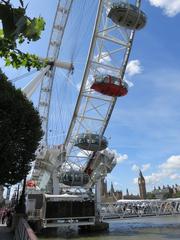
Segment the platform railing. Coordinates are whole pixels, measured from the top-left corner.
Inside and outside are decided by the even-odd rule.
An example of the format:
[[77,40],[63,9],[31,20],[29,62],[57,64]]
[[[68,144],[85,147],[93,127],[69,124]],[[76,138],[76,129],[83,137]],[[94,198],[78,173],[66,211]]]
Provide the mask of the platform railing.
[[94,225],[95,223],[95,217],[93,216],[88,216],[84,217],[74,217],[58,218],[47,218],[43,219],[43,226],[41,227],[46,228],[56,227],[65,226],[69,226],[67,225],[74,226],[72,225],[76,226],[89,225]]
[[15,236],[14,240],[38,240],[35,234],[29,225],[24,218],[20,218],[20,219],[17,226],[15,230]]
[[99,206],[100,218],[102,221],[106,219],[111,219],[139,217],[156,216],[169,215],[173,215],[180,214],[180,198],[176,198],[178,199],[157,200],[128,200],[118,201],[114,203],[101,203]]

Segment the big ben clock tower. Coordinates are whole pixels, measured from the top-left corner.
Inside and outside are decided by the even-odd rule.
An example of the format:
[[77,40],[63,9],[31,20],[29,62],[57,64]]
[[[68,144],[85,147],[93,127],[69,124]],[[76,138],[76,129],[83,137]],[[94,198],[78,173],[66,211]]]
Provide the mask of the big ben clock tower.
[[141,169],[139,172],[138,184],[139,186],[140,198],[142,199],[146,199],[146,185],[145,180],[142,174]]

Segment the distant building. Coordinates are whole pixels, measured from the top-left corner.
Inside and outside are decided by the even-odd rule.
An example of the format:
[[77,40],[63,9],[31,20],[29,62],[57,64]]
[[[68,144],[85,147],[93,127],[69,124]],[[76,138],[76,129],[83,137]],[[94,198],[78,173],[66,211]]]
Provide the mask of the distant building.
[[146,185],[145,180],[141,171],[140,169],[139,174],[138,182],[139,188],[140,198],[142,199],[146,199]]
[[101,180],[101,196],[106,196],[107,194],[107,182],[103,177]]
[[175,185],[172,186],[173,192],[173,194],[180,193],[180,185],[175,184]]
[[129,190],[127,188],[126,191],[126,195],[123,195],[123,199],[130,200],[139,200],[140,198],[140,196],[139,195],[135,195],[131,193],[132,194],[129,194]]
[[163,187],[158,186],[158,188],[154,187],[154,190],[151,192],[155,195],[156,199],[163,199],[177,197],[177,194],[179,198],[180,192],[180,185],[179,187],[176,183],[175,185],[169,186],[170,185],[164,186],[163,184]]
[[129,196],[129,191],[130,190],[126,189],[126,196]]
[[122,199],[122,191],[116,190],[115,192],[114,187],[112,182],[111,185],[110,191],[107,191],[107,182],[104,178],[102,179],[101,180],[101,198],[102,202],[114,202],[118,200]]
[[110,193],[112,196],[115,192],[114,187],[112,182],[111,181],[111,186]]

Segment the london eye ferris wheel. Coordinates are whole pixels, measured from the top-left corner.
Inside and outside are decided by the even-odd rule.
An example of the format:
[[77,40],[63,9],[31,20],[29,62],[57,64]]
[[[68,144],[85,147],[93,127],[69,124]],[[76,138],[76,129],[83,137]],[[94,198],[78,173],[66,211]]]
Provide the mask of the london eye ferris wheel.
[[128,85],[124,79],[126,69],[134,38],[135,31],[143,28],[146,23],[146,16],[140,9],[141,0],[129,1],[102,0],[92,1],[83,0],[80,5],[78,0],[59,0],[52,29],[46,57],[49,61],[49,65],[44,69],[40,73],[23,91],[30,97],[32,92],[41,84],[38,107],[44,133],[41,145],[37,152],[37,158],[33,170],[31,178],[36,181],[40,189],[49,191],[55,193],[59,193],[60,186],[79,187],[89,188],[95,184],[100,178],[105,176],[111,172],[116,163],[115,157],[111,151],[107,149],[108,145],[108,141],[105,135],[105,131],[109,123],[116,101],[120,98],[128,94]]

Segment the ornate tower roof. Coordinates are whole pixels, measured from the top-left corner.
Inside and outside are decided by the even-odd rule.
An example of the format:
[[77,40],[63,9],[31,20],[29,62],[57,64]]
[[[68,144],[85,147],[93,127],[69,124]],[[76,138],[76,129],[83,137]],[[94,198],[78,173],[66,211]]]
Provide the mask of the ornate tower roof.
[[111,184],[111,188],[110,192],[113,193],[114,193],[114,187],[112,181]]
[[143,175],[141,170],[139,170],[139,178],[143,178],[144,179]]

